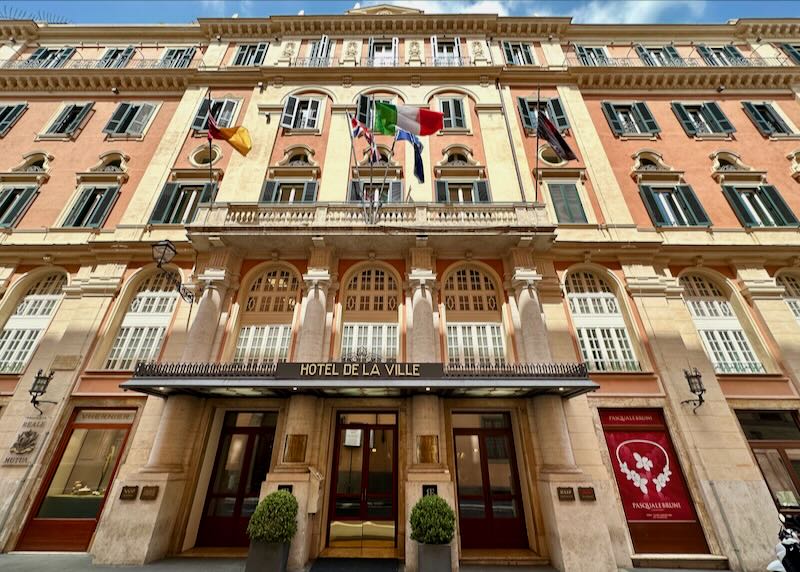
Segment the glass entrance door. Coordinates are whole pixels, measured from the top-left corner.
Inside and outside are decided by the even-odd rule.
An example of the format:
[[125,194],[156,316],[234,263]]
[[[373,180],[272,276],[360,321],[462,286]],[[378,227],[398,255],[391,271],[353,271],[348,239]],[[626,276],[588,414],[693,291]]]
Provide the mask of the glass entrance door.
[[266,478],[272,453],[277,414],[265,412],[226,412],[215,459],[213,472],[206,497],[205,506],[197,537],[197,546],[230,547],[244,547],[249,545],[246,529],[250,517],[258,504],[261,485]]
[[396,413],[343,413],[338,416],[332,475],[331,503],[328,541],[330,547],[355,549],[370,548],[393,548],[396,544],[397,501],[397,461],[396,457],[397,441]]
[[459,521],[462,547],[467,549],[492,548],[528,548],[528,542],[522,506],[510,419],[507,414],[470,414],[453,414]]

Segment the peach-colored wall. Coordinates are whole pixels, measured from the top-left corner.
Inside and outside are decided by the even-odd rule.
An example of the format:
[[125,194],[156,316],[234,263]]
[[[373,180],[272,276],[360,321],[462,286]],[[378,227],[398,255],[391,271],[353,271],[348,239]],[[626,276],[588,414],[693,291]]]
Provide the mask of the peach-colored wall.
[[[96,99],[91,113],[83,128],[74,141],[35,140],[38,133],[44,132],[64,101],[84,102],[91,99],[85,98],[66,99],[56,98],[44,98],[29,102],[28,108],[0,143],[0,148],[4,150],[0,159],[0,171],[8,171],[23,161],[23,155],[35,151],[43,151],[53,156],[50,166],[50,180],[39,189],[39,194],[18,224],[18,228],[35,229],[54,226],[59,216],[73,198],[77,188],[75,173],[87,171],[100,161],[100,155],[109,151],[120,151],[130,156],[128,163],[129,180],[121,186],[121,193],[104,226],[108,228],[114,227],[120,219],[157,147],[163,133],[177,107],[177,99],[108,97]],[[137,101],[162,102],[156,114],[142,140],[108,139],[102,131],[120,101]]]
[[[772,141],[763,137],[745,113],[741,103],[746,97],[717,95],[714,99],[737,130],[732,140],[695,140],[686,135],[670,105],[672,100],[691,101],[690,98],[648,95],[646,102],[662,131],[657,140],[643,139],[620,140],[613,135],[601,107],[601,102],[607,98],[589,95],[585,99],[591,116],[620,185],[635,222],[642,227],[652,227],[652,223],[639,195],[637,183],[629,176],[633,165],[632,155],[643,149],[652,149],[662,154],[665,162],[676,170],[685,171],[685,181],[692,187],[715,226],[723,228],[742,228],[723,194],[720,185],[711,178],[712,161],[709,157],[712,153],[723,150],[735,152],[740,155],[743,162],[760,171],[768,171],[768,183],[776,187],[795,214],[800,216],[800,184],[791,177],[789,160],[785,156],[798,148],[797,140]],[[800,125],[800,107],[791,96],[776,96],[772,98],[796,125]],[[698,102],[709,101],[697,98]]]

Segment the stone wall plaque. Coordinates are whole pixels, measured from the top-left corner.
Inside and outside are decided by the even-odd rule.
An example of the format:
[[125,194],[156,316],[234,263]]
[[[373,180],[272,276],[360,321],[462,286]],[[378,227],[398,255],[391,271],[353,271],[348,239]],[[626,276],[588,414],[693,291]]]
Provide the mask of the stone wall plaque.
[[140,493],[139,498],[140,500],[147,501],[156,500],[158,496],[159,490],[159,485],[152,485],[150,486],[143,486]]
[[594,487],[578,487],[578,496],[581,501],[596,501],[596,495]]
[[120,493],[119,500],[136,500],[139,490],[139,485],[128,485],[122,487]]
[[575,501],[575,491],[573,487],[557,487],[557,492],[559,501]]
[[302,434],[288,434],[286,438],[283,458],[283,462],[292,463],[301,463],[305,461],[307,442],[308,435]]
[[47,416],[34,415],[24,418],[17,433],[16,437],[9,448],[8,453],[3,457],[2,464],[8,466],[27,466],[31,463],[37,449],[41,444],[41,436],[47,425],[48,420]]
[[434,464],[439,463],[439,458],[438,435],[419,435],[417,438],[417,463],[423,463]]

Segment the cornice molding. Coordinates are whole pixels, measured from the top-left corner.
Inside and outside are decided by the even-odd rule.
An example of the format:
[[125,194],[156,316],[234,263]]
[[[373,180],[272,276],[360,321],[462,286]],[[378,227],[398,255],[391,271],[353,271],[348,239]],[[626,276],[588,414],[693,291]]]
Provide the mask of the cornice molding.
[[182,92],[190,85],[190,78],[198,72],[193,69],[180,70],[172,69],[154,69],[150,70],[124,69],[83,69],[79,70],[49,69],[0,69],[0,90],[12,92],[17,91],[40,91],[44,92],[61,91],[79,92],[94,91],[108,92],[113,88],[123,91]]

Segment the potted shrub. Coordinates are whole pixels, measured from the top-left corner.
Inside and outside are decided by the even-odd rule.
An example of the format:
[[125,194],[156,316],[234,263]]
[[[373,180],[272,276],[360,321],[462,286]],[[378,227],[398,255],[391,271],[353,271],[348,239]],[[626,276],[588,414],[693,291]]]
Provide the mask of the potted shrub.
[[412,509],[410,517],[411,533],[411,538],[419,543],[418,548],[418,572],[451,572],[451,548],[450,543],[454,537],[455,515],[453,510],[444,499],[436,495],[429,495],[421,498]]
[[261,572],[265,571],[286,572],[289,553],[290,543],[297,530],[297,523],[298,503],[294,496],[286,491],[276,491],[266,496],[258,505],[251,517],[247,529],[247,533],[251,541],[246,564],[246,572]]

